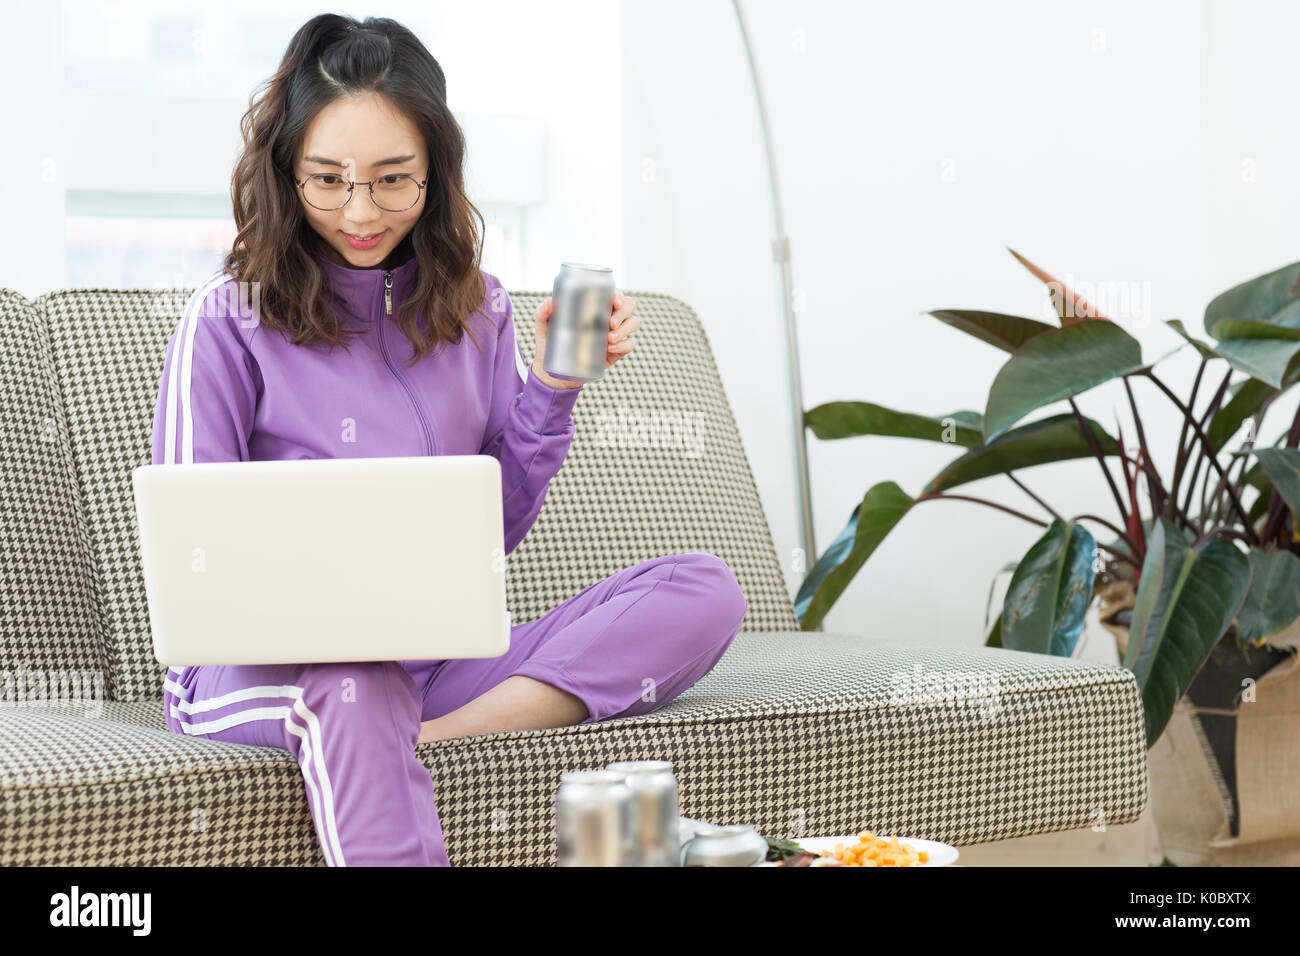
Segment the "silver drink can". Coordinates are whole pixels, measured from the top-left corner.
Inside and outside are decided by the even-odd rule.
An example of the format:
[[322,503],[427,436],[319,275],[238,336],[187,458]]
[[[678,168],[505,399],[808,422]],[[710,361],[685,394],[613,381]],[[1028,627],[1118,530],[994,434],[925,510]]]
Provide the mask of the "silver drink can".
[[553,310],[548,323],[543,368],[546,373],[560,379],[583,382],[595,381],[603,376],[609,344],[610,320],[615,287],[612,269],[608,267],[565,261],[554,281],[552,298]]
[[678,814],[678,786],[670,761],[664,760],[615,761],[607,765],[607,770],[623,775],[632,795],[631,826],[633,859],[631,865],[654,867],[681,866],[681,843]]
[[765,861],[768,850],[767,841],[752,824],[735,824],[698,829],[686,846],[683,865],[687,867],[714,866],[751,866]]
[[632,794],[621,774],[603,770],[566,772],[562,774],[556,800],[557,866],[627,866],[631,857],[631,840],[630,823]]

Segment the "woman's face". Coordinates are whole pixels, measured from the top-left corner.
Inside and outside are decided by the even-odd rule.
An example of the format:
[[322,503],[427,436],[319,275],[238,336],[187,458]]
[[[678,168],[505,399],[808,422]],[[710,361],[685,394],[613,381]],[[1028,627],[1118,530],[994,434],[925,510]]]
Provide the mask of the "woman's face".
[[[326,206],[347,196],[342,181],[357,182],[375,181],[375,200],[394,208],[406,204],[402,201],[385,200],[385,189],[404,195],[389,184],[402,180],[379,181],[405,172],[422,183],[428,175],[427,150],[416,126],[383,97],[372,93],[356,97],[341,97],[320,111],[308,126],[293,174],[300,183],[313,174],[331,174],[336,198],[318,203]],[[403,212],[379,208],[366,186],[356,186],[343,208],[325,211],[307,202],[302,188],[297,191],[308,223],[325,240],[328,259],[353,268],[380,267],[415,224],[424,207],[426,190],[419,190],[416,204]],[[356,243],[348,237],[379,237],[377,242]]]

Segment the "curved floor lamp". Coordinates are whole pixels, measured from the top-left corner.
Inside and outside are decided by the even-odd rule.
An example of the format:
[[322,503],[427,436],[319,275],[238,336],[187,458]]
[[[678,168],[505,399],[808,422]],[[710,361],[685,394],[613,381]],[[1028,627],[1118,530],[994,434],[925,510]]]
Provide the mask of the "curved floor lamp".
[[777,172],[765,102],[740,0],[732,0],[753,84],[763,141],[771,195],[775,235],[771,244],[772,254],[777,269],[781,310],[785,333],[787,386],[789,395],[790,435],[794,453],[795,476],[799,499],[798,526],[805,557],[803,565],[805,573],[818,558],[814,538],[811,499],[797,331],[792,304],[790,240],[785,236]]

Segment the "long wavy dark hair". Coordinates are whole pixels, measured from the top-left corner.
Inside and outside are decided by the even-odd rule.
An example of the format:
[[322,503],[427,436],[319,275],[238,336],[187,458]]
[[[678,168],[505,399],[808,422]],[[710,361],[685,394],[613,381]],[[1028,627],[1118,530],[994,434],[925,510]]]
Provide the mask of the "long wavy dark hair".
[[309,20],[296,32],[275,74],[256,90],[240,123],[244,147],[232,174],[231,192],[237,235],[224,261],[226,271],[242,281],[259,282],[259,321],[282,333],[292,344],[323,343],[348,349],[348,338],[360,330],[342,328],[328,301],[328,276],[313,255],[325,245],[306,219],[295,187],[293,163],[309,124],[320,110],[342,96],[379,93],[411,118],[423,137],[430,161],[424,207],[403,244],[409,242],[418,260],[416,288],[397,309],[397,324],[414,349],[412,365],[441,343],[459,343],[470,318],[481,308],[487,291],[480,271],[483,218],[464,193],[463,164],[466,148],[464,134],[447,106],[445,78],[440,66],[412,31],[391,19],[369,17],[364,20],[324,13]]

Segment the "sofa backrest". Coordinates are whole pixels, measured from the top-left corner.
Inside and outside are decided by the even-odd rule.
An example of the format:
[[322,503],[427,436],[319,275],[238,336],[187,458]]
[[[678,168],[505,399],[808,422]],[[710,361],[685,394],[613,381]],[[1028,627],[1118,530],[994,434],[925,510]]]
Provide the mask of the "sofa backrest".
[[[507,559],[507,600],[516,624],[536,619],[595,581],[633,564],[667,553],[709,551],[728,561],[750,607],[741,630],[785,630],[798,626],[753,476],[702,325],[692,308],[671,296],[629,291],[637,299],[637,349],[581,395],[574,409],[575,436],[568,455],[529,534]],[[140,700],[160,697],[163,668],[152,653],[131,486],[131,470],[151,461],[152,421],[167,342],[193,289],[121,290],[81,289],[52,292],[35,300],[49,331],[53,362],[64,398],[72,455],[83,499],[106,633],[105,647],[113,699]],[[526,325],[548,293],[511,292],[515,320]],[[517,335],[526,362],[533,361],[533,335]]]
[[0,700],[12,701],[39,696],[106,697],[108,678],[91,540],[73,458],[68,423],[53,364],[48,329],[39,311],[26,298],[10,290],[0,290],[0,426],[5,434],[0,463]]

